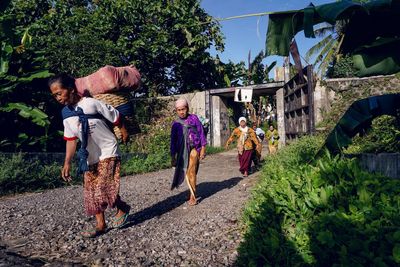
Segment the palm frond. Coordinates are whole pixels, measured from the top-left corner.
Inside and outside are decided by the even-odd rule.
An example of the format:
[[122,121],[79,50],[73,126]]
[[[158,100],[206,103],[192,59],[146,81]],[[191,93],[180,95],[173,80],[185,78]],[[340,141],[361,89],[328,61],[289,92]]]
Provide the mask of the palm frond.
[[325,73],[328,66],[333,60],[333,59],[336,54],[336,49],[338,45],[338,41],[337,40],[333,40],[330,44],[327,45],[326,50],[326,51],[320,52],[324,54],[321,54],[320,66],[319,64],[318,68],[318,72],[322,74],[323,73]]
[[332,38],[330,40],[323,48],[316,58],[315,63],[314,61],[314,66],[316,66],[322,62],[326,57],[329,51],[334,47],[335,43],[338,41]]
[[306,56],[306,60],[309,61],[312,56],[318,54],[333,38],[333,36],[331,35],[329,35],[323,39],[315,45],[313,46],[307,51]]
[[257,55],[251,64],[252,65],[256,65],[260,64],[265,57],[263,50],[261,50]]

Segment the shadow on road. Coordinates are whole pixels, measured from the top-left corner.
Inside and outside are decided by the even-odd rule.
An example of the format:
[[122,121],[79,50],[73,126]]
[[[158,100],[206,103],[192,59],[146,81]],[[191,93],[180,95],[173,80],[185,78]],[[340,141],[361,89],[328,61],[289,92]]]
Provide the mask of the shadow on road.
[[[178,207],[187,201],[189,196],[189,192],[188,190],[178,194],[174,196],[169,197],[162,201],[154,205],[137,212],[129,216],[129,223],[123,228],[127,228],[139,224],[143,222],[162,215]],[[208,182],[200,183],[197,187],[197,194],[200,199],[199,202],[200,202],[218,192],[224,189],[231,188],[238,184],[243,178],[238,177],[234,177],[227,180],[219,182]]]

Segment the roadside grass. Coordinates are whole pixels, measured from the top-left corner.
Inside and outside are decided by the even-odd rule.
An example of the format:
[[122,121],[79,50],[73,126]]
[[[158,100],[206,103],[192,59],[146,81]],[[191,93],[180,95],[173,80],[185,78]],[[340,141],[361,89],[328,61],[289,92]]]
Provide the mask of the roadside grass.
[[243,233],[243,240],[238,250],[237,266],[399,266],[400,259],[400,181],[366,172],[359,167],[356,160],[339,156],[333,156],[327,153],[320,158],[313,158],[323,140],[319,137],[307,136],[286,147],[275,155],[269,157],[264,166],[260,180],[253,190],[251,199],[247,204],[242,217]]

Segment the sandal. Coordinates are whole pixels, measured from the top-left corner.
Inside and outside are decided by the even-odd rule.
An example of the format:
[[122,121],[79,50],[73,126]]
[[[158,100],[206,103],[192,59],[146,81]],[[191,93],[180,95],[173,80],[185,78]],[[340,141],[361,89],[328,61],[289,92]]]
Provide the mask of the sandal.
[[92,228],[94,229],[85,230],[80,233],[82,237],[87,238],[93,238],[97,237],[106,233],[106,229],[100,230],[96,228]]
[[111,226],[113,228],[121,229],[129,223],[128,216],[129,218],[129,213],[124,213],[126,214],[119,216],[121,217],[116,217],[116,216],[112,219]]

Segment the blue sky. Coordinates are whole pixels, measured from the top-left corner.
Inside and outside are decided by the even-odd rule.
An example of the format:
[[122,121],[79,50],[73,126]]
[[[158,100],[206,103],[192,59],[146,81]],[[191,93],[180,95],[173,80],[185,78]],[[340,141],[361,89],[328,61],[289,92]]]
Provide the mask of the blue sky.
[[[243,18],[225,21],[221,21],[222,31],[225,37],[225,51],[218,54],[223,62],[228,62],[229,59],[236,63],[243,61],[247,62],[249,50],[251,50],[251,58],[253,59],[259,52],[265,48],[266,33],[268,24],[268,16],[257,17]],[[315,5],[319,5],[333,2],[336,0],[318,0],[314,1],[300,0],[201,0],[201,6],[205,9],[207,13],[216,18],[223,18],[240,15],[255,13],[294,10],[302,9],[309,5],[311,1]],[[304,33],[300,32],[295,37],[301,54],[304,58],[307,50],[313,45],[317,43],[318,39],[308,38],[304,38]],[[263,61],[268,64],[275,60],[278,60],[278,66],[282,65],[283,57],[271,56]],[[217,55],[215,49],[209,49],[213,55]]]

